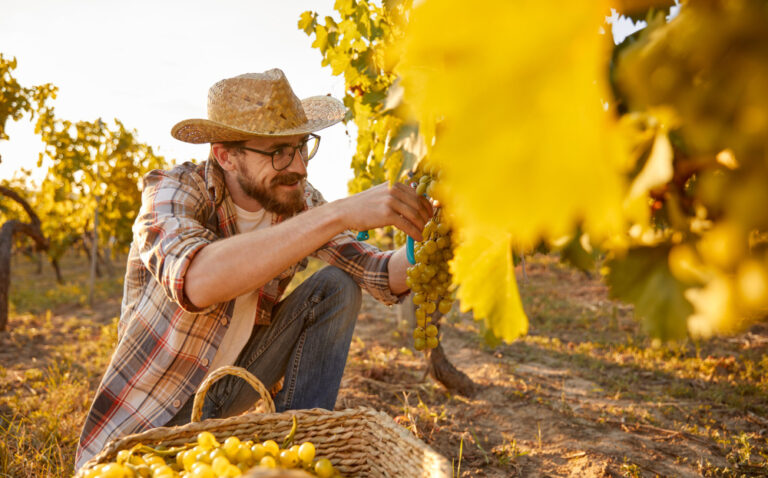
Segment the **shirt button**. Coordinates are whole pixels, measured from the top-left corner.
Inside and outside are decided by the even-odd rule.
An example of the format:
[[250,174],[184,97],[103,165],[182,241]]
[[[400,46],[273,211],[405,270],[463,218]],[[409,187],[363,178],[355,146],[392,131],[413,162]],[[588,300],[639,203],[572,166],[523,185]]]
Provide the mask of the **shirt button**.
[[221,321],[222,325],[226,326],[228,323],[228,319],[223,317]]
[[209,364],[209,359],[205,358],[201,360],[201,362],[203,366],[208,366]]
[[172,404],[174,406],[172,407],[178,408],[182,405],[181,404],[180,400],[176,399],[178,400],[174,400]]

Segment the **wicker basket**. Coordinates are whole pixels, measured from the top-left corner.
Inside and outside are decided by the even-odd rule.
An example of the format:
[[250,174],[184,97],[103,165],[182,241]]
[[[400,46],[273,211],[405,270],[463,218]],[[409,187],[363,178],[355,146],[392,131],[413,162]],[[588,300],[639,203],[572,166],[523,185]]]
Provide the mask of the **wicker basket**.
[[[172,447],[195,441],[197,434],[203,431],[211,432],[220,441],[233,434],[242,440],[252,439],[256,435],[260,441],[270,439],[280,442],[290,432],[293,415],[299,420],[294,442],[311,441],[315,445],[318,456],[328,458],[345,477],[447,478],[451,476],[451,467],[447,460],[396,423],[386,414],[364,407],[333,412],[321,409],[295,410],[274,414],[274,405],[268,392],[258,379],[245,370],[237,367],[223,367],[208,375],[195,395],[191,423],[182,426],[157,428],[111,441],[100,453],[86,463],[79,471],[75,478],[83,477],[85,471],[101,463],[114,461],[118,451],[130,448],[139,443],[161,445]],[[260,393],[269,413],[247,413],[230,418],[199,421],[205,394],[213,382],[229,373],[243,378]],[[245,476],[251,478],[310,476],[302,472],[254,469]]]

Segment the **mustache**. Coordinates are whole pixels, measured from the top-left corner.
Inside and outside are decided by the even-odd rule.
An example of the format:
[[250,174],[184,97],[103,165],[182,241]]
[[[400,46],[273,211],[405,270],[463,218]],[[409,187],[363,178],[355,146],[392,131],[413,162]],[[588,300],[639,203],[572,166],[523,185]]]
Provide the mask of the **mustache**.
[[274,177],[270,182],[271,186],[282,185],[288,185],[296,183],[298,181],[303,181],[307,176],[299,173],[292,172],[290,173],[280,174]]

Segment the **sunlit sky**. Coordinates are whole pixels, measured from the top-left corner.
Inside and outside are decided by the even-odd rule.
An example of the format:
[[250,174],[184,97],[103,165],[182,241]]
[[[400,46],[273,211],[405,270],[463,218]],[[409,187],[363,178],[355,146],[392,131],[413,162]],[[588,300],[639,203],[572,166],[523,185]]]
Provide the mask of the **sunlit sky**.
[[[288,1],[230,0],[207,1],[89,0],[3,0],[0,16],[0,51],[7,57],[16,57],[19,65],[13,74],[22,85],[29,86],[50,82],[60,89],[54,103],[57,117],[74,121],[119,118],[127,127],[138,130],[139,140],[153,146],[157,153],[181,162],[191,158],[206,159],[208,145],[190,145],[171,138],[170,129],[176,122],[189,118],[206,118],[207,89],[218,80],[248,72],[260,72],[276,67],[283,70],[299,98],[330,93],[341,100],[344,89],[343,77],[332,77],[329,68],[320,67],[321,54],[311,47],[312,39],[296,26],[302,11],[313,10],[323,15],[333,14],[333,1],[292,0]],[[352,175],[349,165],[355,143],[340,124],[320,132],[322,139],[318,154],[310,164],[309,179],[329,200],[346,196],[346,183]],[[34,168],[42,145],[27,119],[6,124],[10,141],[0,141],[0,178],[9,178],[21,167]]]
[[[324,16],[333,14],[333,0],[219,0],[215,2],[198,0],[133,0],[3,0],[0,22],[0,51],[7,57],[16,57],[19,65],[13,74],[22,85],[29,86],[50,82],[60,88],[54,104],[58,118],[74,121],[119,118],[127,127],[138,131],[139,140],[153,146],[157,153],[180,162],[207,157],[208,145],[189,145],[170,137],[171,126],[185,118],[206,118],[207,89],[218,80],[248,72],[260,72],[277,66],[284,71],[299,98],[329,93],[338,98],[343,98],[344,86],[343,77],[332,77],[329,68],[320,67],[321,54],[311,47],[312,39],[296,26],[302,11],[313,10]],[[349,165],[355,142],[342,124],[320,131],[322,137],[320,151],[310,164],[309,179],[330,201],[347,195],[346,183],[352,174]],[[10,178],[22,167],[36,170],[36,161],[42,146],[29,121],[25,119],[6,124],[10,141],[0,141],[0,178]],[[614,19],[617,40],[639,27]],[[41,178],[44,172],[38,169],[32,177]]]

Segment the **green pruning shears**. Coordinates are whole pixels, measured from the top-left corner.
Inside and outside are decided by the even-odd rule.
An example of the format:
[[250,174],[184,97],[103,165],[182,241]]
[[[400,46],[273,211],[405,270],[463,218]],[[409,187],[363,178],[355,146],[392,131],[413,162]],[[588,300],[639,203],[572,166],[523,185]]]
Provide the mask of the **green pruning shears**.
[[[414,239],[408,235],[406,243],[406,253],[407,259],[411,265],[415,264],[414,247]],[[368,240],[370,236],[369,231],[359,231],[356,238],[359,241],[363,241]],[[411,183],[411,187],[415,187],[418,185],[415,183]],[[424,196],[426,197],[426,193]]]

